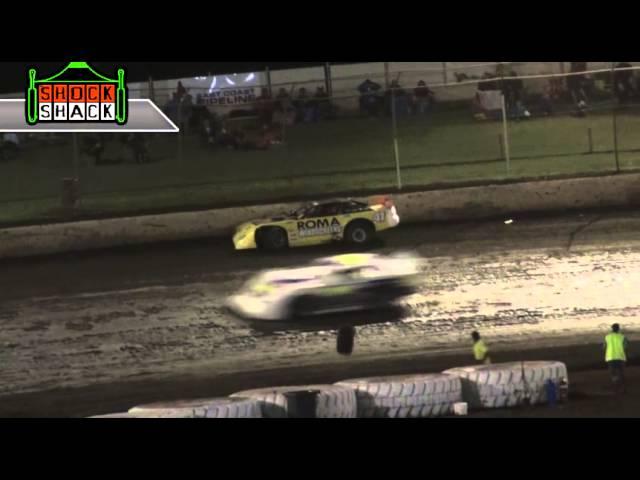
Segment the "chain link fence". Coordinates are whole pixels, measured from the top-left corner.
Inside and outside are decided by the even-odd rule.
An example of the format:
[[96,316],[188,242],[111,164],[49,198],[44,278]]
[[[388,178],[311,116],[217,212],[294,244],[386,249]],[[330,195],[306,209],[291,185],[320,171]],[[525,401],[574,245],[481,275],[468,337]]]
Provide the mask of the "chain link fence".
[[[409,62],[379,63],[351,67],[318,67],[300,72],[272,72],[187,79],[179,87],[176,81],[130,85],[130,98],[152,98],[180,128],[180,134],[5,134],[0,155],[0,223],[4,225],[203,208],[347,194],[396,191],[480,182],[628,171],[640,167],[640,90],[636,71],[640,63],[602,62],[580,63],[448,63],[416,68]],[[77,189],[76,195],[63,195],[63,184]]]

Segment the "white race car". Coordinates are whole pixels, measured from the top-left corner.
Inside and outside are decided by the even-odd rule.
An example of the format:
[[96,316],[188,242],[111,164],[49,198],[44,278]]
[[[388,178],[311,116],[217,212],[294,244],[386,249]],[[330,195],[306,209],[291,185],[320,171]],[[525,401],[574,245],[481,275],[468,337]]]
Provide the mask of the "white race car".
[[298,268],[265,271],[250,279],[239,292],[228,299],[227,306],[235,313],[245,318],[263,320],[281,321],[322,314],[349,311],[371,309],[388,306],[400,298],[410,295],[415,292],[416,279],[419,269],[419,258],[406,254],[386,256],[374,254],[348,254],[318,259],[307,266]]

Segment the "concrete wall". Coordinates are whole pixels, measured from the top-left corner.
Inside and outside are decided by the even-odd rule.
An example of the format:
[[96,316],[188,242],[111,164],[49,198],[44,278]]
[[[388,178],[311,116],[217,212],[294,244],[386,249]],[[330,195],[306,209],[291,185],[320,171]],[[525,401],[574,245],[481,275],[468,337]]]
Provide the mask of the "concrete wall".
[[[448,220],[467,220],[532,211],[551,211],[576,208],[627,206],[640,202],[640,174],[622,174],[613,176],[483,186],[394,195],[403,224]],[[235,226],[247,220],[266,217],[296,208],[297,204],[278,204],[262,206],[233,208],[197,212],[169,214],[129,218],[16,228],[0,230],[0,259],[59,253],[156,242],[221,236],[229,238],[231,249],[231,234]]]

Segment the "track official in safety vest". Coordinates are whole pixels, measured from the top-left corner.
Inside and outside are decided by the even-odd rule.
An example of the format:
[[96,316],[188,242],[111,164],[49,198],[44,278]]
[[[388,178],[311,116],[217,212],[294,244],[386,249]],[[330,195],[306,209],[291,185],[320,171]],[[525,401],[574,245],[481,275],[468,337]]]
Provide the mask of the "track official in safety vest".
[[613,324],[611,333],[606,335],[604,344],[605,356],[605,360],[608,365],[611,375],[615,390],[620,391],[624,393],[625,389],[624,369],[627,359],[626,351],[628,346],[628,341],[620,331],[620,324]]
[[473,352],[475,360],[480,363],[485,364],[490,364],[491,360],[489,354],[489,350],[485,343],[481,338],[479,333],[476,331],[472,332],[473,346]]

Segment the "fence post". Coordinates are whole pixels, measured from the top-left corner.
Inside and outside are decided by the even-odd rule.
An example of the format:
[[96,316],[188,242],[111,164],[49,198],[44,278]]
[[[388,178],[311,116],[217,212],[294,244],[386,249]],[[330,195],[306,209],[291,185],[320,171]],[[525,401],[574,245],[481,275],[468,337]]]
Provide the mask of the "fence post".
[[148,89],[149,87],[149,97],[151,100],[151,101],[155,103],[155,93],[154,84],[152,76],[149,76],[149,81],[148,79],[149,84]]
[[511,174],[510,173],[510,154],[509,145],[508,128],[508,124],[506,108],[506,102],[504,92],[501,97],[502,103],[503,130],[504,150],[506,163],[506,167],[507,175]]
[[447,62],[442,62],[443,74],[443,83],[446,85],[448,82],[447,66]]
[[79,150],[78,146],[77,133],[74,132],[73,134],[72,132],[73,150],[74,173],[74,178],[79,181]]
[[330,62],[326,62],[324,67],[325,79],[325,89],[328,96],[331,97],[333,96],[332,85],[332,77],[331,66]]
[[611,81],[612,79],[613,110],[612,108],[613,131],[614,149],[614,153],[616,165],[616,173],[620,173],[619,156],[618,142],[617,121],[617,105],[615,95],[615,85],[616,87],[615,78],[615,62],[612,62],[612,67],[611,72],[612,76]]
[[394,152],[395,161],[396,165],[397,185],[398,190],[402,190],[402,185],[400,163],[399,147],[398,143],[397,128],[397,117],[395,97],[395,89],[391,88],[391,103],[392,125],[392,129]]
[[589,152],[587,153],[592,154],[593,152],[593,144],[592,133],[592,129],[590,128],[588,128],[588,138]]
[[265,70],[265,74],[267,83],[267,87],[270,98],[273,94],[272,90],[272,87],[271,72],[268,66],[267,66]]
[[183,157],[183,139],[184,131],[182,119],[182,99],[178,100],[177,108],[178,126],[179,130],[178,135],[178,160],[182,163]]
[[385,88],[388,89],[389,89],[390,85],[390,79],[389,62],[384,62],[384,66],[385,84]]

